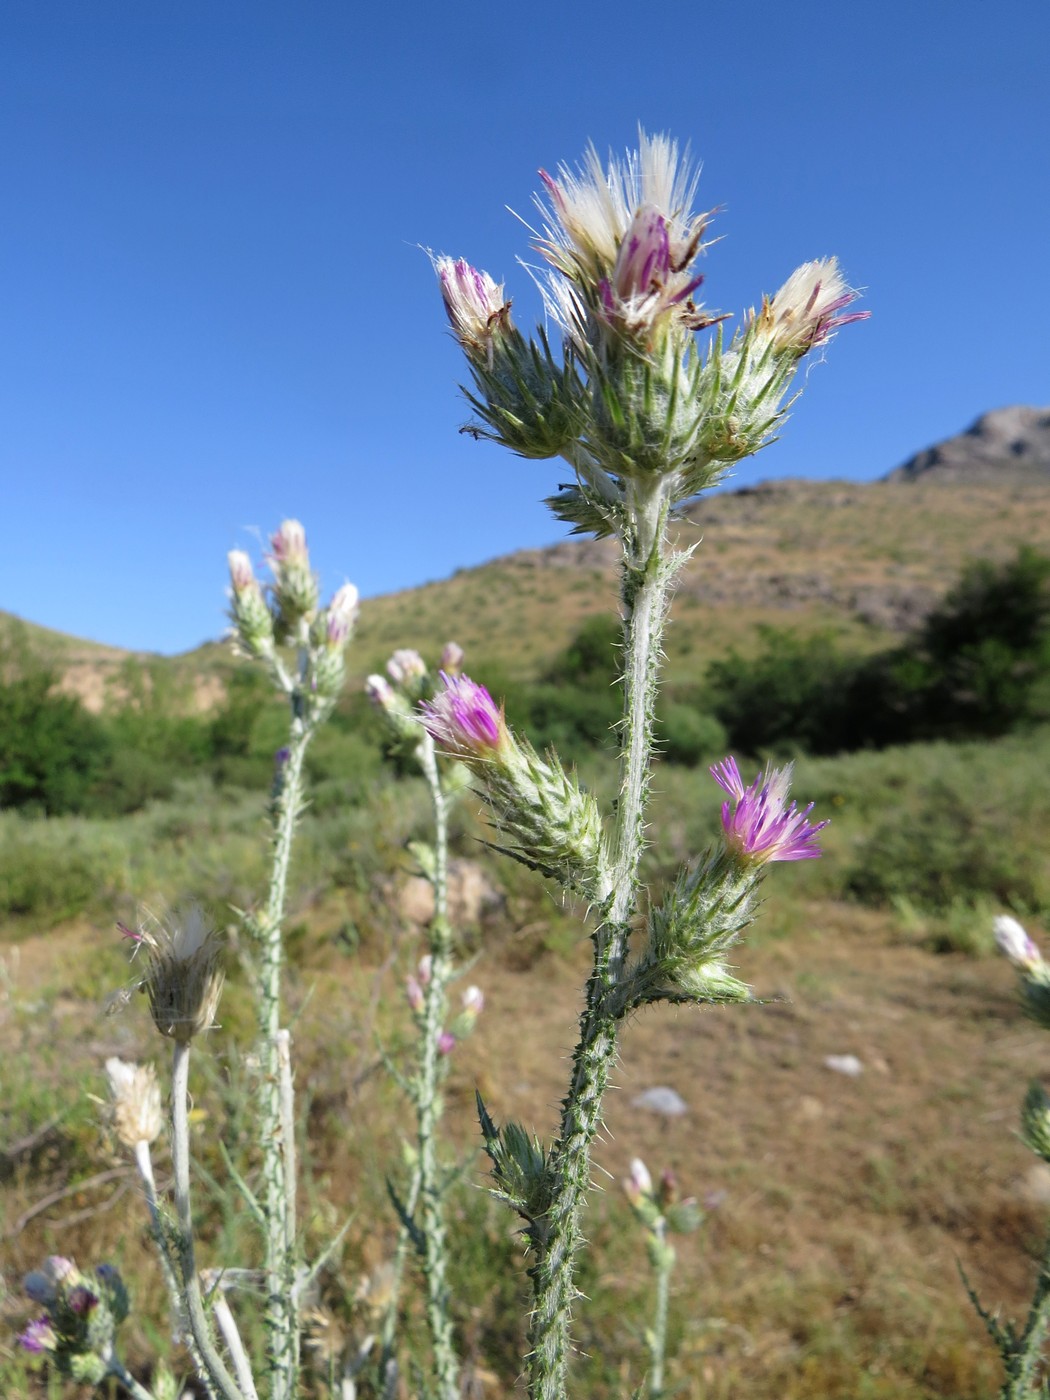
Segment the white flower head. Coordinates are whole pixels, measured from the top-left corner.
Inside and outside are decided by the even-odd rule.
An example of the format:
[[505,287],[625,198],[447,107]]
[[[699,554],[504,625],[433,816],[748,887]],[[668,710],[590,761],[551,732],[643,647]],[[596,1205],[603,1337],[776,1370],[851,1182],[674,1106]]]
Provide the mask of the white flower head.
[[836,258],[830,257],[804,264],[796,269],[772,298],[765,298],[759,313],[751,313],[758,338],[770,341],[776,353],[793,352],[800,355],[827,342],[840,326],[870,317],[870,312],[854,312],[838,315],[857,298],[858,293],[849,287],[841,273]]
[[692,331],[719,318],[702,311],[692,299],[702,280],[692,268],[710,215],[691,212],[699,172],[691,169],[687,154],[680,164],[677,144],[663,134],[651,137],[640,131],[638,151],[629,152],[622,161],[612,157],[605,170],[592,145],[577,173],[561,164],[556,178],[541,170],[549,204],[536,197],[545,222],[536,246],[549,263],[574,285],[574,295],[567,297],[555,276],[545,290],[550,314],[573,335],[580,320],[576,301],[579,297],[605,324],[635,340],[648,343],[658,327],[674,321]]
[[994,919],[993,929],[996,942],[1001,952],[1017,967],[1024,970],[1029,970],[1039,965],[1042,961],[1040,951],[1021,924],[1009,915],[999,915]]
[[133,1149],[141,1142],[152,1143],[160,1134],[163,1123],[160,1088],[153,1065],[140,1065],[112,1057],[105,1062],[105,1068],[109,1081],[115,1131],[121,1142]]
[[474,268],[465,260],[442,256],[433,260],[447,314],[454,332],[468,356],[483,361],[491,368],[494,356],[494,336],[510,328],[510,301],[505,298],[503,284],[496,284],[488,273]]

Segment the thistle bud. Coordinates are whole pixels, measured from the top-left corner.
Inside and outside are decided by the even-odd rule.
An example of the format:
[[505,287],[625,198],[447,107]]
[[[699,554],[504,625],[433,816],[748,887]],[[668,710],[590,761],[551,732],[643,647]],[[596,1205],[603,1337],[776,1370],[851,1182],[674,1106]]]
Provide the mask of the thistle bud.
[[279,630],[282,638],[294,637],[298,631],[300,622],[312,620],[318,606],[319,592],[317,580],[310,567],[305,532],[299,521],[289,519],[283,522],[271,538],[271,553],[268,561],[274,576],[273,592],[277,607]]
[[637,1207],[643,1197],[651,1196],[653,1185],[651,1176],[644,1162],[639,1157],[631,1160],[629,1176],[623,1182],[624,1190],[633,1207]]
[[457,1043],[455,1035],[449,1030],[442,1030],[437,1037],[437,1046],[439,1054],[443,1056],[449,1055],[455,1047]]
[[146,947],[149,961],[140,983],[148,996],[155,1025],[162,1035],[185,1042],[213,1026],[224,979],[220,961],[220,946],[218,936],[206,926],[199,906],[191,906],[182,916],[174,916],[165,924],[153,919],[139,929],[140,946]]
[[113,1057],[106,1061],[105,1069],[109,1079],[114,1127],[119,1140],[133,1151],[140,1142],[153,1143],[162,1130],[161,1094],[155,1071],[152,1065],[138,1065]]
[[457,676],[461,671],[464,658],[464,651],[455,641],[449,641],[444,647],[441,654],[440,667],[441,671],[450,676]]
[[1028,1090],[1022,1107],[1021,1126],[1021,1136],[1026,1145],[1045,1162],[1050,1163],[1050,1099],[1040,1083],[1033,1081]]
[[408,648],[403,648],[395,651],[387,662],[386,669],[391,681],[397,686],[412,693],[416,693],[427,674],[427,667],[418,651]]
[[273,655],[274,643],[273,618],[264,598],[261,586],[255,577],[249,557],[241,550],[232,550],[228,555],[231,584],[231,602],[230,615],[233,626],[233,636],[242,654],[254,659],[266,659]]
[[997,945],[1002,953],[1021,971],[1030,971],[1042,963],[1042,956],[1037,946],[1017,920],[1007,915],[998,915],[993,922],[994,934]]
[[330,648],[343,650],[349,641],[359,610],[359,594],[357,589],[352,583],[345,583],[335,594],[326,612],[325,619],[325,644]]
[[409,976],[405,982],[406,997],[410,1008],[414,1014],[418,1015],[423,1011],[425,998],[423,988],[415,977]]

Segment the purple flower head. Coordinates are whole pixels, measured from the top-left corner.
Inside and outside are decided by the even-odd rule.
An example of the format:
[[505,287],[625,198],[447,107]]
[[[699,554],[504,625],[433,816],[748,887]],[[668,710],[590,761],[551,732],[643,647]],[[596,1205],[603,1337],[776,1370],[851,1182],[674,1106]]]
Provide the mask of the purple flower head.
[[423,725],[436,743],[451,754],[467,760],[492,757],[510,741],[502,712],[484,686],[474,682],[466,675],[453,675],[443,671],[439,674],[445,688],[421,706]]
[[816,841],[817,834],[828,825],[827,821],[813,824],[806,820],[813,804],[800,811],[793,801],[788,805],[792,765],[779,769],[769,766],[745,789],[735,759],[727,757],[723,762],[712,767],[709,772],[732,800],[723,803],[722,819],[727,845],[744,860],[756,864],[774,861],[790,861],[819,857],[821,853]]
[[437,1046],[439,1054],[443,1056],[449,1055],[455,1047],[457,1042],[454,1034],[447,1030],[442,1030],[437,1037]]
[[50,1319],[47,1315],[43,1315],[28,1324],[24,1331],[17,1336],[17,1342],[25,1350],[34,1354],[39,1354],[43,1352],[53,1350],[56,1342],[56,1336]]
[[78,1316],[86,1315],[94,1309],[99,1303],[99,1296],[84,1284],[79,1284],[70,1290],[66,1301],[71,1311]]

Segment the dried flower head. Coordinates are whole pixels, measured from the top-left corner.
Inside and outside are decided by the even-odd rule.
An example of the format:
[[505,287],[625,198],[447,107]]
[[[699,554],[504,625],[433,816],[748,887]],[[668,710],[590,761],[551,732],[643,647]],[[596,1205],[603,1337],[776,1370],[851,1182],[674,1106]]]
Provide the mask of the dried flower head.
[[220,942],[216,933],[207,927],[200,906],[193,905],[163,922],[151,917],[142,923],[133,938],[147,951],[148,964],[139,984],[147,993],[154,1022],[162,1035],[185,1042],[213,1026],[224,979],[220,961]]
[[722,804],[722,822],[727,844],[740,858],[750,864],[817,858],[821,853],[815,837],[829,822],[812,824],[806,820],[814,804],[798,811],[795,802],[787,803],[793,765],[780,769],[769,766],[745,789],[735,759],[727,757],[723,762],[712,767],[710,773],[732,800]]
[[764,299],[760,311],[751,313],[759,339],[771,341],[775,353],[791,353],[798,357],[826,343],[840,326],[870,318],[870,312],[861,311],[840,315],[857,297],[858,293],[849,287],[842,276],[836,258],[830,257],[801,265],[773,297]]
[[163,1125],[160,1088],[153,1065],[129,1063],[115,1056],[106,1061],[105,1068],[109,1080],[114,1127],[118,1137],[125,1146],[134,1149],[140,1142],[153,1143],[159,1135]]

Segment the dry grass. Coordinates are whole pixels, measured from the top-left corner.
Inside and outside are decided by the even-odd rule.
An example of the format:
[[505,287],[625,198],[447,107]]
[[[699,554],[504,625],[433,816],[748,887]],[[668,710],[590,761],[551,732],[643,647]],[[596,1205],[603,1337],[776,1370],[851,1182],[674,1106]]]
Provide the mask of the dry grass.
[[[689,1193],[725,1193],[703,1233],[683,1241],[675,1288],[675,1374],[685,1396],[832,1397],[978,1399],[996,1388],[996,1362],[964,1295],[956,1265],[964,1267],[986,1301],[1015,1314],[1025,1306],[1045,1223],[1045,1181],[1013,1134],[1018,1102],[1044,1038],[1019,1016],[1008,967],[904,946],[883,916],[835,903],[792,903],[739,959],[767,1006],[718,1012],[652,1010],[628,1027],[597,1166],[589,1225],[593,1248],[584,1276],[575,1396],[626,1396],[641,1377],[647,1267],[616,1184],[634,1154],[674,1170]],[[382,1182],[396,1160],[398,1098],[376,1064],[370,1032],[375,1011],[388,1042],[401,1011],[395,967],[344,956],[332,938],[341,911],[333,904],[299,934],[293,1001],[304,1008],[296,1027],[300,1088],[309,1107],[309,1160],[318,1185],[306,1198],[313,1236],[324,1239],[346,1211],[357,1211],[341,1269],[327,1287],[332,1316],[345,1324],[345,1297],[388,1254],[394,1229]],[[472,977],[484,985],[489,1003],[474,1038],[458,1049],[447,1099],[450,1135],[480,1181],[472,1103],[476,1084],[498,1118],[515,1117],[549,1135],[564,1085],[586,957],[564,912],[516,928],[513,902],[503,927],[490,929]],[[7,1065],[39,1065],[48,1105],[98,1084],[104,1056],[160,1053],[139,1010],[101,1020],[96,976],[91,998],[80,997],[73,970],[90,958],[91,932],[82,925],[22,943],[14,991],[0,1035]],[[487,1395],[516,1394],[517,1304],[525,1293],[510,1221],[469,1189],[455,1210],[453,1235],[464,1254],[461,1303],[463,1333],[492,1379]],[[50,1250],[117,1259],[133,1275],[139,1309],[163,1316],[133,1186],[120,1176],[63,1196],[4,1240],[2,1269],[11,1280]],[[54,1140],[10,1171],[3,1189],[7,1231],[36,1202],[62,1186],[119,1165],[81,1100]],[[199,1143],[220,1126],[236,1144],[239,1119],[235,1068],[222,1090],[201,1073]],[[685,1117],[665,1122],[633,1104],[640,1091],[657,1084],[675,1087],[689,1106]],[[235,986],[211,1048],[222,1056],[246,1033]],[[828,1054],[856,1054],[865,1068],[855,1080],[825,1068]],[[212,1206],[210,1231],[228,1246],[239,1228]],[[147,1355],[151,1331],[133,1325],[132,1353]],[[481,1248],[466,1233],[481,1228]]]

